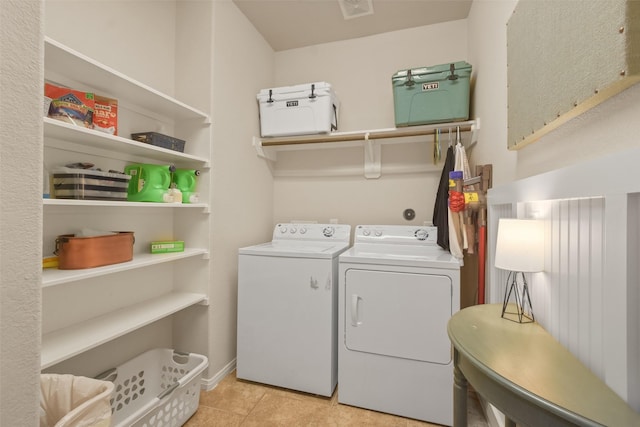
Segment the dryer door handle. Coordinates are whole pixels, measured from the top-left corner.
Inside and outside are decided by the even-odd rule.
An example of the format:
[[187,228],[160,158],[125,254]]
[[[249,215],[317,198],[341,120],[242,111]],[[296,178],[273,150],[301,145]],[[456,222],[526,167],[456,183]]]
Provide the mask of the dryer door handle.
[[362,322],[358,320],[359,318],[358,314],[359,302],[362,299],[356,294],[352,294],[351,301],[351,323],[353,327],[356,327],[362,324]]

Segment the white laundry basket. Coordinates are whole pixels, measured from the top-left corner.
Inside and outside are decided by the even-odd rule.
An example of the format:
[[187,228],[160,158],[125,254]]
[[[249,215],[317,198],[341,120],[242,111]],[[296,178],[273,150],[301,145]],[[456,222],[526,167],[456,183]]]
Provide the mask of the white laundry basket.
[[115,368],[100,375],[99,379],[113,382],[115,387],[111,402],[113,427],[174,427],[183,425],[198,409],[201,376],[208,363],[208,359],[204,356],[192,353],[178,353],[171,349],[155,349],[146,352]]

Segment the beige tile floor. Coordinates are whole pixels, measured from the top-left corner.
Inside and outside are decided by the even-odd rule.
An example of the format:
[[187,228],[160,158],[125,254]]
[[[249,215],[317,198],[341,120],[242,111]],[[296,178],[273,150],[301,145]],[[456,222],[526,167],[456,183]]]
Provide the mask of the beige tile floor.
[[[303,393],[237,379],[234,371],[222,380],[214,390],[201,392],[199,409],[184,426],[189,427],[231,427],[236,426],[249,427],[253,426],[268,427],[293,427],[306,426],[310,427],[349,426],[422,427],[435,426],[433,424],[340,404],[337,401],[337,392],[330,398]],[[487,426],[475,394],[471,392],[469,396],[469,406],[468,425],[475,427]]]

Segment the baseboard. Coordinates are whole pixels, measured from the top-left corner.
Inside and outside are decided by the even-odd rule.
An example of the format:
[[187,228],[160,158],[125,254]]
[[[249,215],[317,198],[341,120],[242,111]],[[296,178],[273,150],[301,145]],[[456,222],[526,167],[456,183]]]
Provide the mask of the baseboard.
[[482,397],[483,396],[478,395],[479,402],[485,415],[489,427],[504,427],[504,416],[501,412]]
[[221,381],[236,368],[236,360],[235,358],[219,371],[212,377],[208,379],[203,378],[201,381],[201,388],[206,391],[209,391],[215,388],[219,383]]

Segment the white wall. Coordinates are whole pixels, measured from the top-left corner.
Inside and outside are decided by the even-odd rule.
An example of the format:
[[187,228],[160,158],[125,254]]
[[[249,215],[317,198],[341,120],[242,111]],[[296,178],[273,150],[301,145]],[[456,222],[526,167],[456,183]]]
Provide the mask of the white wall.
[[45,21],[45,34],[53,39],[121,72],[130,77],[169,95],[174,96],[175,28],[175,1],[103,0],[46,0]]
[[468,19],[469,53],[470,62],[474,65],[472,80],[473,86],[472,109],[474,117],[481,117],[481,126],[478,143],[474,149],[474,161],[480,164],[493,164],[493,185],[513,180],[516,175],[516,167],[517,153],[506,150],[507,132],[507,64],[506,37],[506,23],[512,12],[517,0],[474,0]]
[[[470,59],[475,65],[474,115],[482,117],[480,141],[474,153],[478,162],[494,164],[494,187],[504,185],[514,180],[571,165],[590,159],[596,160],[607,154],[637,145],[637,135],[640,130],[640,86],[631,88],[555,130],[538,141],[514,152],[507,151],[507,87],[506,24],[516,5],[517,0],[475,0],[468,18]],[[533,292],[533,303],[545,327],[611,385],[625,398],[635,399],[634,403],[637,407],[637,389],[630,394],[620,386],[624,381],[610,380],[611,373],[604,368],[611,360],[589,359],[588,351],[581,349],[587,336],[593,344],[599,338],[616,335],[586,322],[568,322],[566,318],[571,313],[572,319],[597,318],[602,315],[597,305],[566,297],[572,290],[559,276],[551,283],[552,293]],[[567,222],[572,239],[596,245],[596,238],[583,231],[576,232],[591,216],[581,213]],[[498,282],[503,276],[488,277],[496,282],[487,285],[492,297],[489,302],[500,302],[502,282]],[[578,245],[568,245],[564,240],[558,248],[564,248],[565,256],[577,257],[581,255]],[[590,270],[600,271],[605,260],[590,260],[583,263],[590,265]],[[562,256],[548,260],[555,269],[545,274],[553,274],[562,263]],[[596,184],[586,180],[579,184],[590,189]],[[609,350],[598,348],[593,353],[601,352],[605,357]],[[579,288],[584,299],[587,286]],[[548,219],[550,227],[554,224],[550,215]],[[638,343],[637,334],[630,343]],[[497,219],[490,219],[490,224],[497,224]],[[615,367],[609,371],[619,371],[622,367]],[[581,270],[572,277],[585,274]],[[633,373],[637,382],[637,366]],[[621,180],[625,175],[625,171],[620,171]],[[603,300],[597,294],[595,300]],[[590,331],[584,325],[589,324]]]
[[396,31],[378,35],[278,52],[275,55],[275,86],[284,86],[319,81],[325,81],[331,83],[341,102],[341,113],[340,130],[345,131],[394,127],[393,98],[391,79],[393,74],[400,70],[466,60],[468,54],[467,47],[467,28],[466,19],[451,22]]
[[212,257],[212,273],[210,335],[210,374],[216,374],[236,358],[237,258],[238,248],[270,240],[273,227],[273,201],[272,178],[267,166],[257,155],[251,144],[252,136],[258,133],[256,93],[273,82],[273,51],[244,16],[230,0],[214,2],[214,41],[213,52],[214,86],[212,94],[214,139],[213,148],[213,162]]
[[[356,39],[279,52],[275,56],[275,87],[319,81],[330,82],[339,96],[341,105],[339,131],[377,129],[395,127],[391,78],[398,70],[440,64],[468,59],[466,19],[447,23],[421,27]],[[360,175],[324,177],[322,165],[343,165],[347,168],[358,167],[362,170],[364,154],[362,149],[319,150],[291,153],[278,153],[278,170],[283,171],[292,170],[315,171],[317,177],[279,177],[274,182],[274,217],[279,223],[298,219],[325,222],[332,218],[353,226],[366,223],[397,224],[421,224],[432,219],[435,196],[442,166],[433,167],[430,173],[386,174],[385,167],[397,164],[432,164],[433,137],[425,137],[428,143],[412,144],[398,148],[383,147],[382,160],[382,177],[378,179],[365,179],[362,171]],[[406,208],[414,209],[417,217],[411,222],[404,221],[402,214]]]
[[640,112],[640,84],[598,106],[547,135],[536,142],[516,151],[507,151],[507,53],[506,24],[517,4],[517,0],[475,0],[468,17],[469,37],[469,57],[474,66],[475,86],[473,100],[473,115],[482,119],[479,143],[474,150],[475,162],[494,164],[494,186],[589,159],[637,145],[637,135],[640,130],[640,122],[637,118]]
[[2,202],[0,208],[0,321],[0,426],[38,425],[40,348],[40,289],[41,277],[42,175],[38,172],[42,159],[41,82],[43,77],[42,56],[42,3],[38,1],[2,0],[0,4],[0,92],[0,179],[3,184]]

